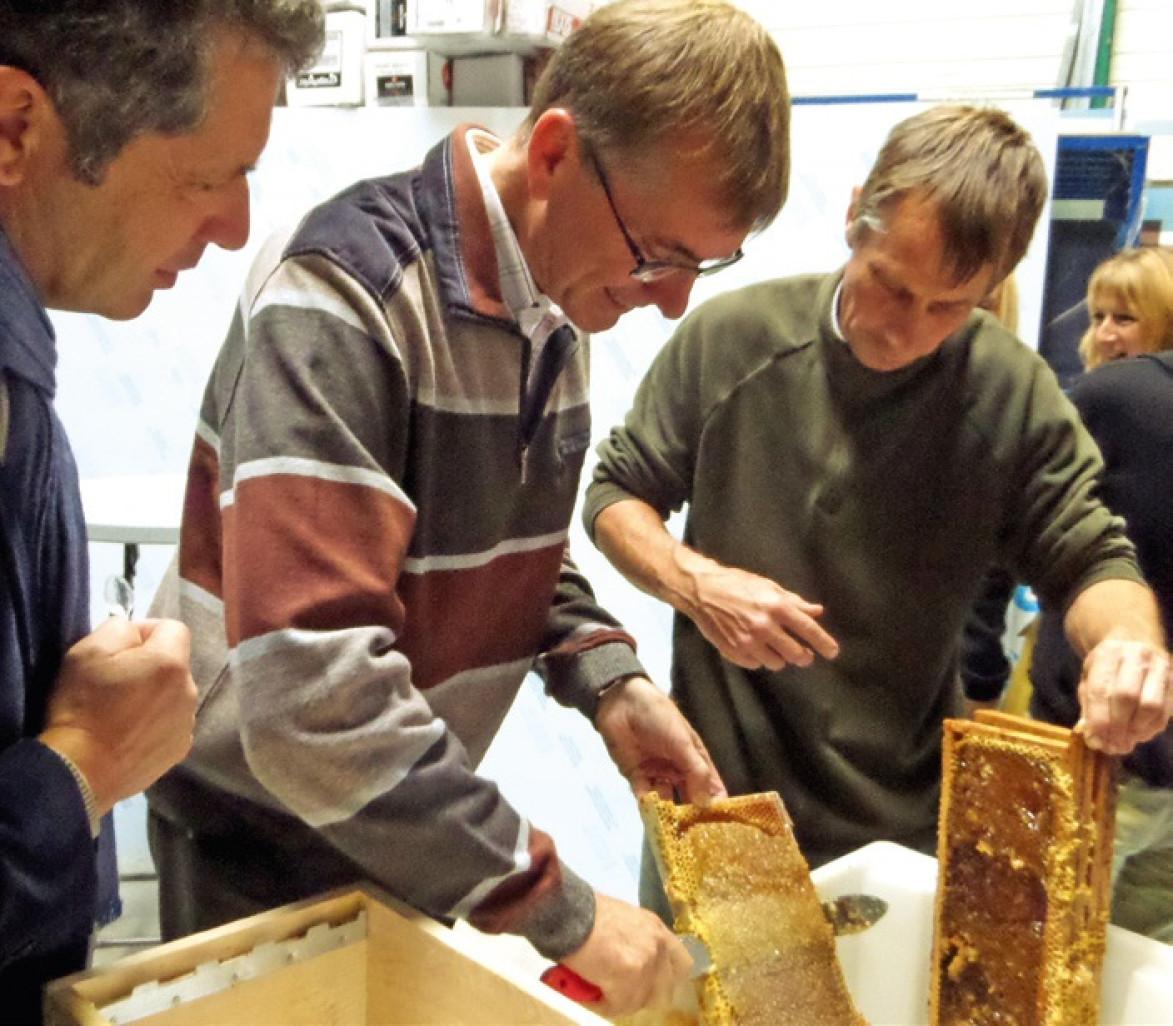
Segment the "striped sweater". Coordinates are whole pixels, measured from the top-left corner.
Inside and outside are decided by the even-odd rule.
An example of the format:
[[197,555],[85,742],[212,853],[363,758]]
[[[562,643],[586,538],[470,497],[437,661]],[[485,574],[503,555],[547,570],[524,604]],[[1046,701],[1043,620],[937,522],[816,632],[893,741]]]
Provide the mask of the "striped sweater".
[[[339,864],[315,881],[325,888],[350,875],[368,877],[427,913],[522,935],[551,958],[580,947],[593,923],[593,893],[558,859],[551,839],[528,823],[475,771],[529,670],[538,670],[554,698],[589,715],[598,689],[619,676],[641,672],[630,637],[600,608],[567,554],[568,531],[589,436],[587,340],[568,355],[533,439],[522,452],[519,424],[530,346],[502,305],[488,221],[461,129],[435,148],[416,171],[359,183],[311,212],[289,238],[271,240],[254,265],[243,299],[206,391],[190,467],[176,587],[162,587],[159,611],[177,613],[193,630],[193,670],[202,699],[193,754],[152,792],[152,803],[197,832],[213,828],[220,837],[275,821],[293,859],[305,844],[326,842]],[[279,879],[283,866],[250,868]]]

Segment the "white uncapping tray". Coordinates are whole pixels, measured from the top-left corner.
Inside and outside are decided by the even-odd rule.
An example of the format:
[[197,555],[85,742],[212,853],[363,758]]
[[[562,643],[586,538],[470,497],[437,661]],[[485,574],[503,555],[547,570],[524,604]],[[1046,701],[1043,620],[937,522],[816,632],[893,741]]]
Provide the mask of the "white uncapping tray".
[[[927,1026],[937,860],[893,843],[875,842],[813,871],[812,878],[823,899],[856,892],[874,894],[888,901],[888,911],[878,923],[862,933],[838,937],[838,950],[845,977],[858,1009],[872,1026]],[[1107,936],[1100,1015],[1102,1026],[1156,1026],[1173,1023],[1173,947],[1110,925]]]

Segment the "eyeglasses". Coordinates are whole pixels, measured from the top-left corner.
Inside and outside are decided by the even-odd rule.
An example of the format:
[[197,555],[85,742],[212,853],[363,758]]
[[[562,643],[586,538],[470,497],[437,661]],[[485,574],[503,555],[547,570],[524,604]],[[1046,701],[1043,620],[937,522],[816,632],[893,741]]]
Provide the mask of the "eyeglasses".
[[630,275],[644,284],[660,281],[674,274],[689,274],[698,278],[710,275],[731,266],[741,260],[744,254],[740,246],[731,256],[702,261],[698,264],[689,264],[663,260],[650,260],[645,257],[626,226],[616,207],[607,176],[595,154],[588,151],[588,156],[597,174],[615,221],[636,264]]

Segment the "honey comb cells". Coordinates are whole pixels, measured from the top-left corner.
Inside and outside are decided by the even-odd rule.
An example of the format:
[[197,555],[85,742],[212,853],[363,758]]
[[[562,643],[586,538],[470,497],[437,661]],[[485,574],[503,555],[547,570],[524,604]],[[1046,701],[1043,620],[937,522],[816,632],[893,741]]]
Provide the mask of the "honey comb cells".
[[794,839],[791,824],[777,793],[741,796],[701,807],[662,802],[652,796],[640,804],[679,932],[696,934],[708,947],[714,967],[698,981],[698,1002],[704,1026],[856,1026],[864,1022],[855,1009],[838,962],[833,931],[825,918],[807,866]]
[[978,721],[946,721],[944,749],[944,777],[938,852],[939,867],[930,998],[930,1021],[938,1026],[1037,1026],[1089,1026],[1097,1022],[1110,897],[1110,871],[1115,812],[1115,782],[1111,760],[1089,749],[1074,732],[996,713],[979,713]]

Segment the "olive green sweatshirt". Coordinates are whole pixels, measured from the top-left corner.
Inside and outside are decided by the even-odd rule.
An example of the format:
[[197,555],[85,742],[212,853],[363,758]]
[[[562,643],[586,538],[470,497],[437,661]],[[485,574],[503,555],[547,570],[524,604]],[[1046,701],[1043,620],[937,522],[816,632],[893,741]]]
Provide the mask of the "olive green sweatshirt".
[[665,516],[688,504],[684,542],[721,563],[758,573],[825,607],[821,623],[841,645],[838,659],[778,671],[747,671],[723,659],[685,616],[675,617],[672,682],[675,697],[705,740],[731,793],[778,790],[794,820],[799,843],[814,866],[880,838],[933,852],[939,792],[942,720],[962,711],[956,657],[961,628],[988,567],[999,563],[1030,583],[1048,606],[1064,609],[1081,590],[1102,578],[1142,579],[1122,524],[1094,497],[1093,482],[1102,465],[1098,451],[1044,360],[980,312],[933,354],[891,373],[864,367],[832,329],[831,303],[840,275],[817,275],[762,283],[715,298],[688,317],[654,362],[624,423],[603,442],[583,513],[588,532],[601,509],[624,498],[642,498]]

